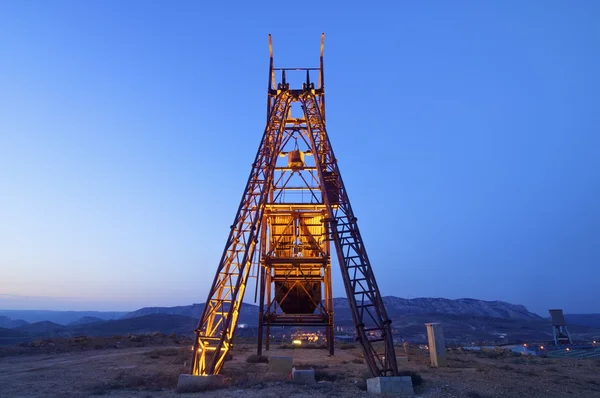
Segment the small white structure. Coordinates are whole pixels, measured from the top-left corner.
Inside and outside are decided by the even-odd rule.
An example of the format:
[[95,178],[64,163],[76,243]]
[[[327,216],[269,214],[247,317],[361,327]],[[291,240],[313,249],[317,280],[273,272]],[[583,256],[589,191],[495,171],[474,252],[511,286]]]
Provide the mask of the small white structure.
[[393,376],[389,377],[376,377],[367,379],[367,392],[374,394],[394,394],[395,396],[408,397],[413,397],[414,393],[412,379],[410,376]]
[[298,384],[315,384],[315,375],[313,369],[296,369],[295,366],[292,370],[292,382]]

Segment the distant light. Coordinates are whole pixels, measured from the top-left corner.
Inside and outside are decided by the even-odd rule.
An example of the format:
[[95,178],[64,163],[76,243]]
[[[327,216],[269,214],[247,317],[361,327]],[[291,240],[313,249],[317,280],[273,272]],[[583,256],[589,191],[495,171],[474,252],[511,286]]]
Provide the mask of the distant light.
[[525,343],[522,345],[525,347],[527,347],[527,344]]
[[570,351],[570,347],[569,349],[567,346],[566,351]]
[[543,350],[544,350],[544,346],[540,346],[540,349]]
[[301,345],[302,343],[302,341],[300,340],[293,340],[292,343],[294,345]]
[[596,344],[596,341],[593,341],[593,344]]
[[197,352],[200,353],[202,352],[202,349],[200,348],[198,348]]

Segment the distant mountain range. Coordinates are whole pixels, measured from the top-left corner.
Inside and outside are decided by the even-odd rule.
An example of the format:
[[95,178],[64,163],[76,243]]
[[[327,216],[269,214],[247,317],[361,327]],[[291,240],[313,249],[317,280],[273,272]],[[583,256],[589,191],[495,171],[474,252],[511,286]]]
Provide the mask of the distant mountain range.
[[70,323],[79,321],[82,317],[95,317],[104,320],[110,320],[119,319],[127,312],[121,312],[113,311],[109,312],[97,311],[62,311],[40,310],[0,310],[0,327],[11,327],[9,326],[3,326],[3,318],[7,318],[11,320],[21,320],[27,323],[45,321],[49,321],[60,324],[66,325]]
[[[388,296],[383,299],[396,336],[412,341],[425,341],[425,322],[443,322],[445,338],[454,341],[528,341],[549,339],[552,333],[549,320],[527,310],[524,306],[498,301],[487,301],[472,299],[419,298],[409,299]],[[189,306],[166,307],[146,307],[129,313],[82,311],[0,311],[0,344],[12,344],[19,341],[28,341],[38,338],[69,337],[81,335],[108,335],[149,333],[157,331],[165,333],[192,334],[205,304],[194,304]],[[587,315],[583,314],[570,315],[566,316],[572,336],[585,341],[592,336],[600,337],[600,314]],[[344,298],[334,298],[335,324],[351,331],[353,326],[348,300]],[[243,303],[238,322],[256,325],[258,316],[258,305]],[[46,320],[30,323],[26,321],[43,318],[45,314]]]
[[11,319],[10,317],[4,316],[0,316],[0,328],[14,328],[28,324],[28,322],[22,319]]
[[[163,314],[187,316],[198,320],[201,316],[202,312],[204,308],[204,304],[192,304],[194,305],[170,307],[146,307],[123,315],[124,319],[155,314]],[[239,318],[239,322],[244,323],[256,323],[258,318],[258,306],[246,303],[242,303]]]
[[[432,314],[465,315],[509,319],[534,320],[542,319],[539,315],[529,312],[524,305],[516,305],[500,301],[487,301],[465,298],[461,299],[429,298],[422,298],[406,299],[393,296],[387,296],[382,298],[390,318],[412,314]],[[334,301],[334,310],[339,313],[340,310],[350,310],[347,298],[336,298]]]
[[[523,305],[516,305],[500,301],[487,301],[472,299],[459,299],[455,300],[440,298],[425,298],[405,299],[392,296],[382,297],[389,317],[393,317],[411,314],[432,314],[465,315],[509,319],[534,320],[542,319],[539,315],[529,312]],[[153,314],[164,314],[181,315],[199,319],[205,304],[194,304],[188,306],[166,307],[147,307],[125,314],[122,318],[129,318]],[[347,298],[334,298],[334,308],[336,321],[351,320],[350,308]],[[243,303],[239,318],[244,318],[246,323],[256,323],[258,315],[258,306],[250,304]]]

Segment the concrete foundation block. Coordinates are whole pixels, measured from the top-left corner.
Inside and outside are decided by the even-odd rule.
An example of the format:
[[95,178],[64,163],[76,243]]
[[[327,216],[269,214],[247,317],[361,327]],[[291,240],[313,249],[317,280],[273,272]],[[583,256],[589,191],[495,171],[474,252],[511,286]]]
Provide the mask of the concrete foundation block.
[[391,376],[389,377],[378,377],[367,379],[367,390],[369,393],[380,394],[394,394],[395,396],[406,397],[413,397],[414,393],[411,376]]
[[292,372],[293,364],[293,358],[285,356],[269,356],[269,371],[271,372],[280,373],[288,375]]
[[292,382],[299,384],[315,384],[315,375],[313,369],[296,369],[295,366],[292,370]]
[[200,392],[225,387],[225,380],[223,375],[200,375],[180,374],[176,390],[178,393],[195,392]]

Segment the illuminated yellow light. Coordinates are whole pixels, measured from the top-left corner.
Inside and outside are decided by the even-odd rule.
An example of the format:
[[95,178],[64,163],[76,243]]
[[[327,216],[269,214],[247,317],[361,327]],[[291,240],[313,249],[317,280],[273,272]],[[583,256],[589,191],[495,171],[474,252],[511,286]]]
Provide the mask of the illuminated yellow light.
[[198,348],[197,351],[199,353],[201,353],[202,352],[202,348]]
[[292,343],[294,345],[301,345],[302,343],[302,341],[300,340],[293,340]]

